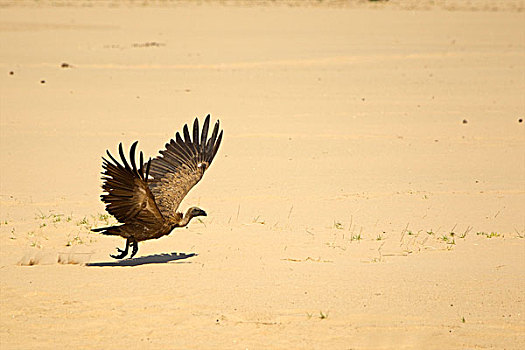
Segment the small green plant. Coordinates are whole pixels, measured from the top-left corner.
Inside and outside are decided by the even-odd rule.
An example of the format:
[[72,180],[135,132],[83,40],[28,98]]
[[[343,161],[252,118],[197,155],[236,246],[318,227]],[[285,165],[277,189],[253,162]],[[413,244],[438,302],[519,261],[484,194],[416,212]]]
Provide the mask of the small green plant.
[[376,238],[377,241],[383,240],[384,239],[382,235],[380,234],[378,234]]
[[351,241],[358,241],[362,240],[362,238],[361,233],[360,233],[356,235],[352,235],[351,237]]
[[436,234],[432,231],[434,230],[427,231],[427,234],[430,235],[434,235]]
[[465,317],[462,317],[462,323],[465,323],[466,322]]
[[[327,312],[319,311],[319,317],[320,319],[324,319],[328,318],[329,312]],[[309,312],[306,312],[306,315],[308,319],[310,319],[312,318],[314,314]]]
[[455,245],[456,243],[454,238],[453,235],[451,236],[450,237],[445,234],[442,235],[442,236],[437,239],[440,240],[450,245]]
[[464,239],[471,230],[473,228],[470,226],[468,226],[464,233],[460,235],[459,234],[459,238],[460,238]]
[[52,216],[51,214],[52,220],[52,222],[55,223],[61,222],[62,218],[65,215],[61,214],[53,214]]
[[414,235],[414,234],[411,230],[408,230],[406,231],[407,235],[412,236],[410,235]]
[[449,237],[447,235],[443,235],[439,238],[437,238],[443,241],[444,242],[449,242]]
[[74,244],[84,244],[84,242],[81,237],[80,237],[78,233],[71,239],[70,238],[66,244],[66,246],[72,246]]
[[334,221],[333,227],[336,229],[340,230],[344,229],[344,227],[342,223],[337,221]]
[[206,225],[204,221],[203,221],[199,218],[197,218],[197,221],[202,224],[204,225],[205,228],[206,226]]
[[96,219],[103,222],[107,225],[111,224],[110,223],[110,219],[112,217],[108,214],[104,213],[99,213],[97,217],[94,219]]
[[265,224],[265,220],[261,219],[259,214],[258,216],[254,218],[252,222],[255,223],[261,224],[263,225]]
[[85,216],[83,219],[77,222],[77,226],[84,225],[89,225],[89,222]]

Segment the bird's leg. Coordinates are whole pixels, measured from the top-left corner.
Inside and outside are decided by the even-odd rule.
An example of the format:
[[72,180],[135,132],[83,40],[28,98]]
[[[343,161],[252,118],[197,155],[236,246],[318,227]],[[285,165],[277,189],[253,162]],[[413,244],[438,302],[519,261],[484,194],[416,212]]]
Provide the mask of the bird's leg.
[[118,252],[122,254],[116,255],[110,255],[110,257],[117,259],[121,259],[125,257],[128,253],[129,245],[131,244],[132,240],[129,238],[127,238],[126,243],[125,249],[123,250],[117,247]]
[[131,244],[133,248],[132,247],[132,252],[130,258],[130,259],[133,258],[138,251],[138,243],[134,238],[131,243]]

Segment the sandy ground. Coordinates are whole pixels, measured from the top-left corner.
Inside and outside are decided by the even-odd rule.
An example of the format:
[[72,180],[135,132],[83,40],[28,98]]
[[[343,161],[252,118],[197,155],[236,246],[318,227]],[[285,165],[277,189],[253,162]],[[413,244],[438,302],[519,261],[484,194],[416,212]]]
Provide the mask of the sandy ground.
[[[94,7],[6,6],[0,11],[0,181],[0,349],[102,349],[106,348],[215,349],[516,349],[525,348],[525,122],[525,43],[525,12],[490,8],[494,2],[470,1],[479,9],[464,11],[465,2],[446,1],[447,6],[459,5],[461,12],[441,7],[411,11],[380,4],[347,7],[231,6],[142,6]],[[105,151],[136,140],[147,155],[155,155],[183,124],[210,113],[221,120],[225,135],[219,154],[201,183],[190,193],[181,208],[199,204],[209,216],[158,240],[142,243],[136,259],[117,262],[107,256],[125,241],[88,232],[90,228],[113,222],[99,202],[101,158]]]

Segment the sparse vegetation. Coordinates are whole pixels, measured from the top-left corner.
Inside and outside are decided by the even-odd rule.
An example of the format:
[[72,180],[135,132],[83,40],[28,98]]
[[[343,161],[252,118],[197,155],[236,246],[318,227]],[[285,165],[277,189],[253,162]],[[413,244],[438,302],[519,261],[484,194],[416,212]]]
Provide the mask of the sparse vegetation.
[[85,225],[89,225],[89,222],[85,216],[83,219],[77,222],[77,226]]
[[[399,239],[399,248],[391,245],[392,234],[386,235],[386,231],[381,231],[370,237],[363,234],[363,226],[359,230],[359,225],[355,224],[351,215],[349,222],[334,218],[330,227],[324,227],[331,230],[332,238],[324,243],[328,247],[345,252],[349,250],[352,242],[357,241],[376,245],[370,249],[378,252],[362,262],[384,262],[386,257],[397,256],[407,256],[411,254],[427,250],[453,250],[458,238],[465,239],[472,230],[473,226],[467,226],[457,230],[457,224],[448,230],[434,229],[421,230],[409,228],[410,222],[402,229]],[[103,225],[110,225],[115,222],[114,218],[106,213],[89,214],[84,216],[77,216],[54,212],[38,210],[35,217],[38,226],[28,232],[26,237],[27,243],[34,247],[41,247],[47,240],[43,233],[50,234],[50,226],[66,225],[71,222],[71,229],[64,232],[69,232],[63,244],[69,246],[88,244],[96,241],[98,236],[90,231],[91,228]],[[279,221],[270,226],[261,215],[257,215],[250,221],[255,224],[267,225],[268,229],[279,230]],[[477,235],[492,238],[502,237],[504,235],[497,232],[475,231]],[[310,261],[315,262],[333,262],[317,258],[307,257],[303,259],[282,259],[284,260],[302,262]],[[24,237],[15,234],[14,226],[8,239],[15,240]],[[514,237],[525,238],[524,234],[515,229]],[[285,215],[288,219],[292,214],[294,207],[290,206]],[[304,229],[309,235],[314,236],[314,227]],[[210,222],[197,218],[196,222],[205,226]],[[8,225],[8,220],[1,219],[0,226]],[[386,251],[382,252],[383,244],[388,242]],[[233,223],[230,219],[228,223]]]
[[333,261],[329,260],[324,260],[320,258],[322,257],[314,258],[313,258],[309,256],[307,258],[303,259],[285,258],[281,259],[281,260],[293,262],[304,262],[309,261],[321,263],[333,263]]
[[77,233],[72,239],[68,239],[68,243],[67,241],[66,246],[72,246],[74,244],[84,244],[84,242],[80,236],[79,237],[79,233]]
[[[92,233],[90,229],[95,226],[106,225],[111,225],[114,221],[113,217],[106,213],[98,213],[94,215],[81,216],[81,219],[75,218],[71,212],[69,215],[62,213],[57,213],[50,210],[48,214],[38,209],[34,219],[37,220],[38,229],[27,232],[27,240],[29,245],[33,247],[42,248],[43,244],[49,238],[44,235],[44,232],[50,232],[48,228],[52,226],[56,228],[60,227],[67,232],[70,232],[64,245],[69,246],[80,244],[86,244],[91,243],[97,240],[97,236]],[[14,233],[15,228],[13,226],[10,239],[14,240],[21,237],[16,237]]]
[[488,233],[484,232],[477,232],[477,235],[480,236],[486,236],[484,237],[489,238],[499,237],[502,235],[496,232],[492,232]]
[[53,223],[57,223],[62,221],[62,216],[63,218],[64,214],[53,214],[51,217]]
[[110,218],[112,217],[108,214],[104,213],[99,213],[97,217],[94,218],[99,220],[97,221],[103,222],[107,225],[111,224],[110,223]]

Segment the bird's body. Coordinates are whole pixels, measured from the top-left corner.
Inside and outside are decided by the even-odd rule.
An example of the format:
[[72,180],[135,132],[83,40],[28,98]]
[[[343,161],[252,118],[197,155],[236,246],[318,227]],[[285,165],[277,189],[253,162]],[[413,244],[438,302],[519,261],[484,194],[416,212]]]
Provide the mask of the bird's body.
[[141,151],[138,166],[135,159],[136,141],[131,147],[129,156],[131,165],[127,162],[121,143],[118,147],[122,165],[107,151],[110,161],[103,158],[103,188],[106,193],[100,196],[106,206],[106,210],[119,221],[120,225],[91,229],[93,231],[108,235],[116,235],[127,239],[125,250],[118,249],[121,254],[113,258],[122,258],[127,255],[129,246],[133,246],[132,258],[138,250],[138,242],[168,235],[174,228],[186,226],[194,216],[207,216],[201,208],[191,207],[183,214],[177,210],[184,197],[200,180],[215,156],[222,140],[222,130],[219,134],[219,120],[215,125],[211,136],[208,140],[209,114],[205,119],[200,137],[198,118],[194,121],[192,139],[186,124],[183,129],[183,138],[177,131],[175,139],[166,144],[166,149],[161,151],[161,155],[144,163]]

